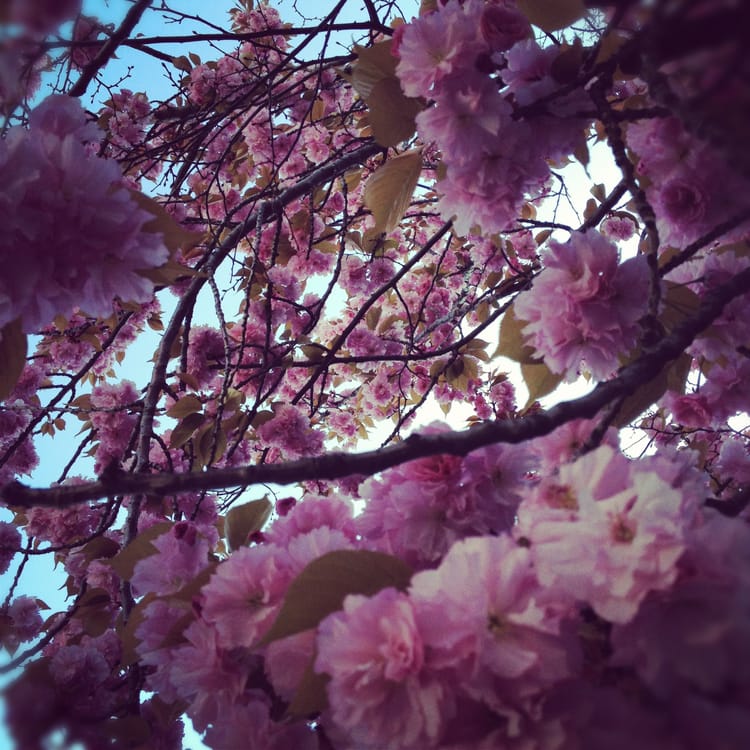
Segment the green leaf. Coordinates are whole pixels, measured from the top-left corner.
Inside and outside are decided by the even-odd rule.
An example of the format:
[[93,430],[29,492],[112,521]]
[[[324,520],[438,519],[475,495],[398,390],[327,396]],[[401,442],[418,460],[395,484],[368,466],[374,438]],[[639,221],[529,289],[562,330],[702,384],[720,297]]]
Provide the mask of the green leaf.
[[0,331],[0,400],[7,398],[13,390],[24,368],[27,350],[27,336],[22,330],[21,318],[17,318],[6,324]]
[[416,99],[405,96],[398,80],[394,77],[388,77],[375,83],[370,94],[366,100],[369,111],[369,119],[375,141],[385,147],[394,146],[408,139],[415,133],[416,128],[415,117],[423,108],[422,103]]
[[226,515],[225,522],[225,535],[231,552],[246,545],[251,534],[260,530],[267,521],[271,513],[272,504],[266,497],[237,506],[232,507]]
[[652,379],[638,388],[635,392],[625,399],[612,423],[616,427],[624,427],[631,423],[655,402],[661,398],[668,389],[680,393],[684,392],[685,383],[693,360],[689,354],[683,353],[675,360],[667,365]]
[[529,364],[527,363],[521,363],[521,372],[529,392],[528,399],[524,408],[528,408],[532,404],[539,399],[553,392],[562,381],[563,377],[550,371],[546,364],[542,363]]
[[176,449],[182,447],[194,434],[199,427],[203,424],[206,419],[205,415],[201,413],[193,413],[184,418],[174,429],[171,434],[169,444],[170,448]]
[[215,426],[212,421],[202,427],[196,435],[194,444],[195,448],[195,454],[196,468],[202,468],[208,465],[210,461],[218,461],[223,455],[226,450],[228,443],[226,433],[220,425],[218,431],[215,431]]
[[287,709],[287,714],[292,717],[302,718],[322,712],[328,706],[326,687],[330,679],[328,675],[314,671],[314,664],[316,656],[315,655],[306,669],[294,695]]
[[[173,253],[180,249],[192,248],[201,241],[202,235],[183,229],[167,211],[155,200],[136,190],[130,190],[130,194],[135,203],[143,210],[154,217],[143,225],[143,231],[162,234],[165,246]],[[190,269],[184,269],[187,273]]]
[[80,620],[84,632],[89,636],[97,637],[107,630],[112,625],[112,615],[110,595],[104,588],[93,588],[87,590],[78,603],[78,607],[73,616]]
[[308,564],[290,585],[280,612],[269,630],[258,645],[265,645],[279,639],[316,627],[321,620],[342,608],[345,597],[350,594],[361,594],[370,596],[387,587],[393,587],[403,590],[407,589],[412,573],[411,569],[400,559],[383,553],[365,550],[338,550],[326,554]]
[[536,364],[541,361],[535,354],[534,348],[526,344],[522,330],[528,323],[524,320],[517,318],[515,314],[513,304],[506,311],[501,322],[498,348],[492,357],[503,356],[523,364]]
[[371,94],[376,83],[386,78],[393,78],[396,74],[397,59],[392,55],[392,39],[376,43],[366,48],[355,44],[354,51],[358,56],[357,61],[353,64],[352,85],[363,99],[367,99]]
[[153,525],[141,533],[115,556],[102,562],[111,566],[120,578],[127,580],[131,580],[136,563],[158,552],[152,544],[154,540],[171,529],[174,524],[169,521],[165,521]]
[[386,161],[368,178],[364,191],[364,203],[372,212],[375,219],[374,232],[390,232],[396,227],[408,208],[422,168],[421,149],[412,150]]
[[669,332],[684,319],[693,315],[700,306],[700,299],[687,285],[664,281],[664,293],[662,298],[663,308],[659,318],[665,328]]
[[204,405],[199,398],[191,393],[182,397],[169,408],[166,412],[167,416],[177,419],[181,419],[191,414],[202,411]]
[[585,7],[582,0],[517,0],[517,6],[532,24],[547,32],[551,32],[565,28],[575,22],[585,14]]

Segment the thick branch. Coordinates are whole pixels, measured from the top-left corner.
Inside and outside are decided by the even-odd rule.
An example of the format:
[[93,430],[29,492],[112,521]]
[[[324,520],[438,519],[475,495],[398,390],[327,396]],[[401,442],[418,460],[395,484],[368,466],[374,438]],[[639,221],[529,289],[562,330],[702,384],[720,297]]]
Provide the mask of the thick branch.
[[612,380],[599,384],[590,394],[575,400],[563,402],[545,412],[533,414],[520,419],[491,421],[467,431],[413,436],[403,442],[374,451],[356,454],[333,453],[286,463],[217,469],[198,473],[172,474],[119,474],[88,484],[36,490],[15,482],[4,487],[1,494],[7,504],[19,508],[39,506],[62,507],[103,497],[124,494],[172,494],[266,483],[289,484],[312,479],[331,480],[355,474],[369,475],[411,460],[438,454],[465,455],[479,448],[495,443],[518,443],[547,434],[571,419],[592,417],[604,406],[635,391],[658,374],[665,365],[680,355],[696,336],[713,322],[732,299],[750,291],[750,269],[746,269],[707,295],[695,315],[684,321],[657,345],[626,367]]

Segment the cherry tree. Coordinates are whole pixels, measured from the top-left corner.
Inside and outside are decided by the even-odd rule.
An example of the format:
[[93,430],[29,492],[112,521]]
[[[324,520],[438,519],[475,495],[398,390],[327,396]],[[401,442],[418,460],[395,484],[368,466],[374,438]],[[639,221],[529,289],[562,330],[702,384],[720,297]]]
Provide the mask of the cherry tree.
[[[532,750],[536,748],[745,748],[750,738],[750,467],[745,420],[750,402],[750,159],[745,143],[750,103],[747,14],[741,1],[426,0],[412,10],[389,0],[337,1],[325,9],[242,0],[220,22],[190,14],[178,2],[133,0],[117,24],[104,23],[82,2],[0,2],[6,28],[0,48],[2,217],[0,307],[0,572],[5,573],[0,638],[16,677],[5,693],[8,726],[19,748],[43,748],[52,736],[88,748],[181,748],[186,717],[210,748],[333,750]],[[50,612],[24,571],[40,555],[63,572],[67,606]],[[431,419],[436,407],[461,418]]]

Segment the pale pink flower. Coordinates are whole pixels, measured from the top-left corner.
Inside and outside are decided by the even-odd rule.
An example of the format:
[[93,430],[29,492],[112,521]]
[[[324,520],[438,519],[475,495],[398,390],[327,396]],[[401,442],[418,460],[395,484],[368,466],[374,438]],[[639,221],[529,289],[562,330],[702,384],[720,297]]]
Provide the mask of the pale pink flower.
[[617,241],[626,241],[633,237],[636,227],[634,220],[626,217],[612,215],[607,217],[601,224],[601,233],[610,240]]
[[218,376],[225,363],[225,346],[223,336],[218,329],[208,326],[194,326],[190,330],[187,360],[187,373],[195,378],[199,388],[207,388]]
[[347,497],[339,495],[320,496],[306,495],[291,508],[285,516],[281,516],[276,519],[265,534],[268,541],[285,547],[296,537],[322,527],[338,530],[342,532],[353,542],[356,537],[355,525],[353,518],[353,505]]
[[318,528],[296,536],[288,542],[287,549],[289,564],[295,576],[302,571],[309,563],[326,554],[335,550],[350,549],[354,547],[354,541],[341,531],[325,526]]
[[545,268],[535,280],[531,290],[521,294],[515,302],[515,315],[528,323],[523,329],[526,340],[543,358],[548,367],[571,381],[577,378],[582,362],[596,379],[606,379],[619,365],[618,355],[627,354],[635,343],[639,328],[638,321],[645,313],[649,280],[645,256],[639,256],[618,264],[617,248],[596,231],[584,233],[574,232],[567,243],[552,242],[544,258]]
[[478,73],[473,73],[447,80],[438,95],[436,105],[424,110],[417,115],[416,121],[420,136],[424,142],[435,141],[446,162],[456,166],[474,161],[482,151],[492,151],[504,125],[511,122],[512,107],[500,94],[495,83]]
[[290,404],[277,404],[274,408],[274,417],[266,422],[258,428],[258,436],[264,448],[269,446],[279,448],[283,455],[289,458],[298,458],[305,455],[317,455],[322,451],[324,439],[323,433],[311,427],[309,418],[305,416],[300,408]]
[[[540,462],[539,471],[542,476],[550,476],[560,465],[578,457],[578,455],[590,439],[593,432],[599,424],[597,420],[575,419],[565,423],[549,434],[533,441],[532,450],[538,455]],[[619,437],[616,429],[610,428],[605,433],[601,442],[615,447],[619,446]]]
[[16,643],[32,640],[40,633],[43,625],[43,621],[39,611],[39,606],[34,598],[27,596],[19,596],[14,598],[7,610],[7,615],[11,620],[13,632],[13,638]]
[[95,456],[95,473],[100,474],[111,464],[119,464],[125,454],[139,420],[133,412],[133,408],[140,396],[135,385],[131,380],[123,380],[115,384],[104,383],[93,388],[91,395],[92,410],[89,418],[94,429],[98,443]]
[[516,43],[531,35],[531,27],[527,19],[515,6],[514,0],[493,0],[485,4],[480,21],[480,27],[481,33],[488,45],[490,52],[502,52],[507,50]]
[[712,423],[712,414],[705,397],[699,394],[689,394],[683,395],[668,391],[662,401],[667,409],[671,412],[674,420],[679,424],[689,428],[699,428]]
[[708,371],[706,381],[700,391],[704,398],[715,423],[732,416],[737,413],[744,412],[750,399],[750,359],[743,356],[729,361],[720,365],[716,364]]
[[651,118],[629,123],[626,132],[626,139],[629,146],[639,157],[638,170],[646,174],[668,174],[682,160],[690,146],[690,139],[677,117],[668,118]]
[[480,537],[464,540],[453,545],[437,569],[418,573],[411,580],[410,593],[416,613],[416,619],[425,644],[428,667],[447,671],[450,681],[475,698],[481,699],[498,710],[571,675],[578,658],[574,643],[560,638],[560,617],[537,605],[534,598],[541,594],[530,552],[505,534],[498,537]]
[[102,519],[102,510],[93,508],[85,504],[78,504],[61,509],[41,507],[30,508],[27,512],[27,523],[25,529],[28,536],[32,536],[40,540],[48,541],[55,545],[68,544],[74,541],[83,539],[94,531]]
[[[129,191],[121,185],[122,174],[116,162],[92,156],[84,141],[97,141],[102,134],[94,124],[88,123],[79,102],[68,96],[49,96],[31,113],[29,130],[13,127],[0,144],[0,175],[5,189],[0,197],[0,211],[7,217],[0,243],[0,261],[7,272],[0,285],[0,326],[20,316],[25,332],[37,331],[59,314],[69,314],[76,306],[93,315],[110,316],[114,297],[137,302],[150,301],[154,285],[138,272],[164,264],[169,256],[161,235],[143,229],[154,218],[136,204]],[[18,258],[17,247],[24,247],[23,258]]]
[[613,448],[605,445],[584,455],[574,463],[563,465],[555,482],[556,491],[552,495],[550,484],[543,484],[539,490],[562,501],[550,504],[547,512],[543,511],[544,501],[525,500],[521,505],[519,530],[529,541],[539,581],[562,600],[566,597],[588,603],[602,617],[612,622],[625,623],[632,619],[649,591],[668,589],[677,577],[677,562],[686,548],[686,533],[695,516],[694,498],[674,481],[665,480],[652,462],[630,462]]
[[240,658],[219,648],[217,631],[200,619],[195,621],[184,631],[185,643],[175,648],[169,678],[178,696],[189,702],[188,713],[196,729],[201,732],[220,715],[223,707],[234,702],[243,693],[248,673],[246,666]]
[[216,630],[218,643],[224,648],[250,647],[263,635],[277,614],[289,583],[293,576],[288,556],[285,551],[273,544],[265,544],[237,549],[226,561],[219,565],[208,583],[202,589],[203,602],[202,618]]
[[435,12],[416,19],[406,27],[400,37],[398,48],[399,62],[396,70],[404,92],[411,97],[430,97],[433,91],[446,77],[472,68],[477,57],[488,48],[486,43],[479,33],[479,27],[483,3],[472,0],[460,3],[456,0],[451,0]]
[[274,641],[266,647],[264,655],[264,663],[265,671],[275,691],[283,700],[290,701],[294,696],[315,653],[315,645],[317,633],[314,628],[294,635]]
[[208,564],[209,542],[192,522],[180,521],[174,525],[170,531],[157,537],[151,544],[158,552],[142,559],[136,563],[131,581],[134,590],[139,596],[147,593],[166,594],[175,593],[192,581]]
[[467,494],[459,489],[462,460],[458,457],[444,455],[420,460],[386,471],[381,480],[371,478],[360,486],[360,496],[368,501],[361,515],[356,518],[357,529],[363,538],[380,550],[399,556],[415,567],[431,564],[440,559],[454,541],[466,535],[473,522],[482,521]]
[[328,616],[319,624],[315,670],[330,675],[328,690],[331,718],[357,749],[419,750],[435,746],[448,716],[447,688],[424,670],[424,647],[409,597],[393,589],[385,589],[370,598],[358,595],[347,595],[342,611]]
[[718,460],[713,466],[720,471],[722,476],[738,484],[742,484],[750,482],[750,456],[748,453],[748,446],[747,442],[739,439],[727,438],[723,441],[720,450]]
[[517,102],[522,106],[527,105],[548,94],[558,86],[550,74],[552,62],[558,53],[553,45],[543,48],[533,39],[524,39],[513,45],[504,55],[507,63],[501,74],[504,82],[507,86],[507,91],[513,94]]

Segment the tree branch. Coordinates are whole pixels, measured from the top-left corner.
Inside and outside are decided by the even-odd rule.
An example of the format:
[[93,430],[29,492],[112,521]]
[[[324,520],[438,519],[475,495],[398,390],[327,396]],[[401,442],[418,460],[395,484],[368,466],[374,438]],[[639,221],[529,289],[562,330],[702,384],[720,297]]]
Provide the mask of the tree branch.
[[118,46],[123,43],[134,29],[143,14],[151,4],[152,0],[139,0],[127,13],[120,27],[103,43],[99,52],[91,62],[83,69],[79,78],[67,93],[74,97],[83,96],[89,84],[100,70],[107,64],[114,54]]
[[168,474],[133,474],[119,473],[88,484],[41,489],[30,488],[16,482],[6,485],[0,493],[3,502],[17,508],[40,507],[66,507],[73,504],[115,495],[144,493],[162,495],[267,483],[288,484],[314,479],[331,480],[357,474],[369,475],[414,459],[440,454],[462,455],[494,443],[518,443],[547,434],[573,418],[590,418],[612,401],[628,395],[657,375],[667,363],[679,356],[692,341],[719,316],[731,300],[750,291],[750,269],[746,269],[721,286],[707,294],[695,315],[685,320],[657,345],[620,371],[612,380],[601,383],[589,394],[576,400],[562,402],[548,410],[518,419],[492,421],[463,432],[452,431],[430,435],[414,435],[403,442],[374,451],[355,454],[334,453],[285,463],[217,469],[198,473]]

